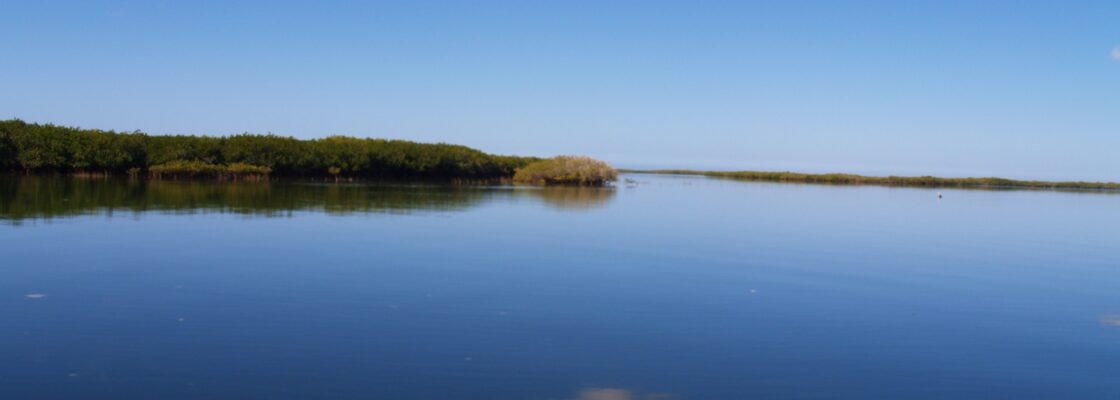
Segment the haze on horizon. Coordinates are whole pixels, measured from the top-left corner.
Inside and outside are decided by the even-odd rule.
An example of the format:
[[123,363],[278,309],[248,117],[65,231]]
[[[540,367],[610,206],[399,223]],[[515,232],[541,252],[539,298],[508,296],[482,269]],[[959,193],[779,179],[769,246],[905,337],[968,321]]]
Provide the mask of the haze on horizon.
[[510,2],[71,2],[6,0],[0,68],[0,117],[101,129],[194,134],[272,133],[305,138],[341,134],[463,144],[493,153],[527,155],[587,154],[623,167],[793,170],[797,171],[1120,181],[1120,13],[1120,1],[864,2],[626,2],[622,1]]

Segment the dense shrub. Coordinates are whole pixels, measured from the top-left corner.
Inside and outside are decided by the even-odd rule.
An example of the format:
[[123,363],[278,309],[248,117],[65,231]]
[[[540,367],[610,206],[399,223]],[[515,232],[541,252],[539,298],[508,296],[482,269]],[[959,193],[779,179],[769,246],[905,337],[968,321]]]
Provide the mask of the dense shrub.
[[8,132],[1,127],[0,128],[0,170],[10,170],[16,167],[15,160],[16,156],[14,146],[11,141]]
[[240,163],[269,169],[276,176],[334,176],[365,178],[493,179],[512,177],[516,169],[539,159],[533,158],[490,155],[468,147],[446,144],[427,144],[398,140],[371,139],[336,136],[321,139],[303,140],[282,136],[245,134],[226,137],[193,136],[189,135],[151,136],[139,132],[123,133],[27,123],[17,120],[0,121],[0,171],[45,172],[98,172],[124,174],[130,171],[148,171],[156,165],[158,174],[169,174],[172,167],[199,168],[206,165],[231,167]]
[[546,185],[551,184],[602,185],[617,178],[617,171],[604,162],[583,156],[559,156],[529,164],[517,170],[514,176],[514,182]]
[[200,161],[174,161],[172,162],[150,166],[149,171],[150,177],[155,179],[170,178],[193,178],[200,177],[220,179],[236,179],[258,180],[265,179],[273,171],[268,167],[242,163],[234,163],[227,165],[213,164]]

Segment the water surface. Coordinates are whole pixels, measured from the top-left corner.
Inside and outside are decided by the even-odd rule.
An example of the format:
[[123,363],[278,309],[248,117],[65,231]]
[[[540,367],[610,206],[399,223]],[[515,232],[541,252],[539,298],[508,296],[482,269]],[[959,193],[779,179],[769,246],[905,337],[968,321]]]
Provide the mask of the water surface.
[[603,189],[304,184],[222,184],[191,182],[133,182],[32,178],[0,180],[0,399],[218,399],[561,399],[566,400],[804,398],[1120,398],[1120,195],[1031,191],[939,190],[896,188],[747,183],[695,177],[630,175],[639,185]]

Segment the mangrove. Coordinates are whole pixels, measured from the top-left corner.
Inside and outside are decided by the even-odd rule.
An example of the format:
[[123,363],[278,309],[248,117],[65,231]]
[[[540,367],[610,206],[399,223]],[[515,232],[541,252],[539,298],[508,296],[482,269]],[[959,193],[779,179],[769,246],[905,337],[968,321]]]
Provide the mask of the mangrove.
[[539,158],[494,155],[461,145],[418,143],[409,141],[338,136],[306,140],[274,135],[241,134],[232,136],[150,135],[140,132],[119,132],[32,123],[14,119],[0,121],[0,172],[31,174],[62,174],[102,176],[116,175],[145,176],[152,178],[182,178],[261,179],[268,176],[376,179],[439,179],[477,181],[512,178],[516,170],[540,159]]

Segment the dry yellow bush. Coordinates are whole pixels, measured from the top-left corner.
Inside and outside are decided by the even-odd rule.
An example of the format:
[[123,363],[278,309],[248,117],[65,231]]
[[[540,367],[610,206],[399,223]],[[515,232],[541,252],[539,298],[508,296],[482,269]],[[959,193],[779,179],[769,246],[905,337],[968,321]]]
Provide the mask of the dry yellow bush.
[[560,156],[535,162],[518,169],[514,176],[514,182],[546,185],[553,184],[594,185],[602,185],[617,178],[617,171],[605,162],[584,156]]

